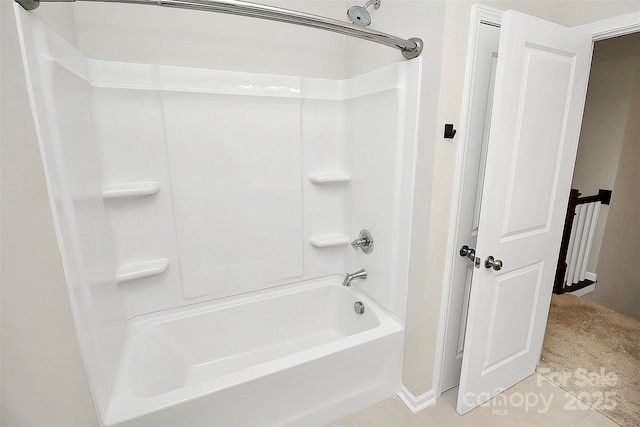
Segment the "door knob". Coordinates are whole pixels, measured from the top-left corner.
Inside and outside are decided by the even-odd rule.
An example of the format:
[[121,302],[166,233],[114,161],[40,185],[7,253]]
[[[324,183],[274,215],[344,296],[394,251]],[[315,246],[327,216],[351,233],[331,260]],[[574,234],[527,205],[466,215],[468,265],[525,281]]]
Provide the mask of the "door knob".
[[496,271],[500,271],[503,265],[503,264],[501,260],[497,260],[492,256],[488,256],[486,260],[485,261],[485,267],[488,268],[492,268]]
[[466,257],[473,261],[475,257],[475,251],[473,248],[469,248],[467,245],[463,245],[460,250],[459,252],[461,257]]
[[473,264],[474,264],[475,268],[479,268],[481,262],[480,258],[475,256],[475,249],[471,248],[470,249],[467,245],[463,245],[465,246],[462,246],[459,252],[460,256],[468,258]]

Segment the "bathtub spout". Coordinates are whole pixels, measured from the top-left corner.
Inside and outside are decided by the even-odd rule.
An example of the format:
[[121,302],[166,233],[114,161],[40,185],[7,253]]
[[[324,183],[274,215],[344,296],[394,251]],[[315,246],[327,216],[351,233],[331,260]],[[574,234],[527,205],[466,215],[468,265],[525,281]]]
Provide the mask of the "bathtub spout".
[[358,271],[353,273],[346,273],[345,278],[342,283],[343,286],[350,287],[351,285],[352,280],[357,279],[366,279],[367,277],[367,273],[365,269],[362,269]]

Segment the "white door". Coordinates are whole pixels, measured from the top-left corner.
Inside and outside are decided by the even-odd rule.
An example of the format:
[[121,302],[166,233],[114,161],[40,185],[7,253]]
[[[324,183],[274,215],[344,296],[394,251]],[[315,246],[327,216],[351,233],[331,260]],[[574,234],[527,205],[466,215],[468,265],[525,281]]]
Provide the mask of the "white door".
[[[457,410],[463,414],[533,373],[541,351],[576,152],[591,60],[592,41],[589,35],[516,12],[508,11],[503,14],[499,48],[492,116],[476,254],[483,261],[473,274]],[[495,260],[485,265],[491,255]]]
[[[458,249],[465,245],[471,248],[476,248],[487,148],[488,144],[500,31],[500,27],[482,22],[478,32],[478,42],[473,77],[469,124],[467,128],[467,147],[464,154],[461,202],[460,203],[455,245]],[[453,264],[453,276],[449,299],[449,309],[447,317],[441,386],[440,390],[444,391],[457,385],[460,379],[468,305],[474,266],[471,257],[455,257]]]

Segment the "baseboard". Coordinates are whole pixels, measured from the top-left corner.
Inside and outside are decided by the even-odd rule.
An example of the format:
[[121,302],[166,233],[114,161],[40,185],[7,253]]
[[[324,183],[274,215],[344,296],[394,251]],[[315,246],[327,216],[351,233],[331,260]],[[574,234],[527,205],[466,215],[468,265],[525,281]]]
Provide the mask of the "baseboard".
[[594,282],[597,282],[597,274],[587,271],[585,274],[585,278],[586,280],[590,280]]
[[575,295],[576,296],[581,297],[594,291],[595,289],[595,283],[594,283],[590,285],[572,292],[567,292],[567,294]]
[[430,390],[416,397],[402,384],[398,395],[408,408],[414,413],[416,413],[430,406],[432,406],[436,404],[435,391],[434,390]]

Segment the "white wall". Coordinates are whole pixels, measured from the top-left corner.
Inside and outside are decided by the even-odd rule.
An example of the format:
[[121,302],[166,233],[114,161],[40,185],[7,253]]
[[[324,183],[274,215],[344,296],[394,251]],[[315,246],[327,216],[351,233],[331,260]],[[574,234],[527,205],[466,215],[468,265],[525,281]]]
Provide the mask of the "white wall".
[[[640,191],[638,184],[640,177],[640,126],[638,119],[640,115],[640,32],[615,39],[599,42],[620,45],[610,50],[621,55],[628,46],[631,56],[636,58],[635,66],[631,74],[625,76],[625,81],[612,81],[611,84],[622,83],[627,91],[622,98],[627,101],[625,115],[612,121],[622,129],[619,141],[604,140],[618,145],[615,178],[612,184],[613,191],[611,204],[608,208],[608,217],[597,262],[598,281],[595,291],[584,298],[640,320],[640,288],[637,282],[637,272],[635,267],[638,242],[640,238],[640,225],[637,220],[640,209]],[[598,120],[603,127],[609,123]],[[617,75],[610,75],[609,79],[614,80]]]
[[622,15],[640,11],[640,0],[596,0],[576,1],[566,1],[567,13],[566,20],[563,25],[572,26],[577,26]]
[[[131,5],[87,2],[74,4],[79,49],[89,58],[151,64],[157,64],[274,74],[296,75],[310,77],[345,78],[345,49],[344,36],[289,24],[224,14],[140,5]],[[345,1],[297,0],[268,0],[261,3],[344,20],[346,8]]]
[[[601,41],[595,43],[590,77],[581,132],[572,184],[572,188],[576,188],[585,196],[596,195],[601,188],[615,191],[614,186],[628,119],[628,115],[635,75],[640,66],[640,33]],[[605,228],[610,207],[602,204],[587,271],[597,274],[597,266]]]

